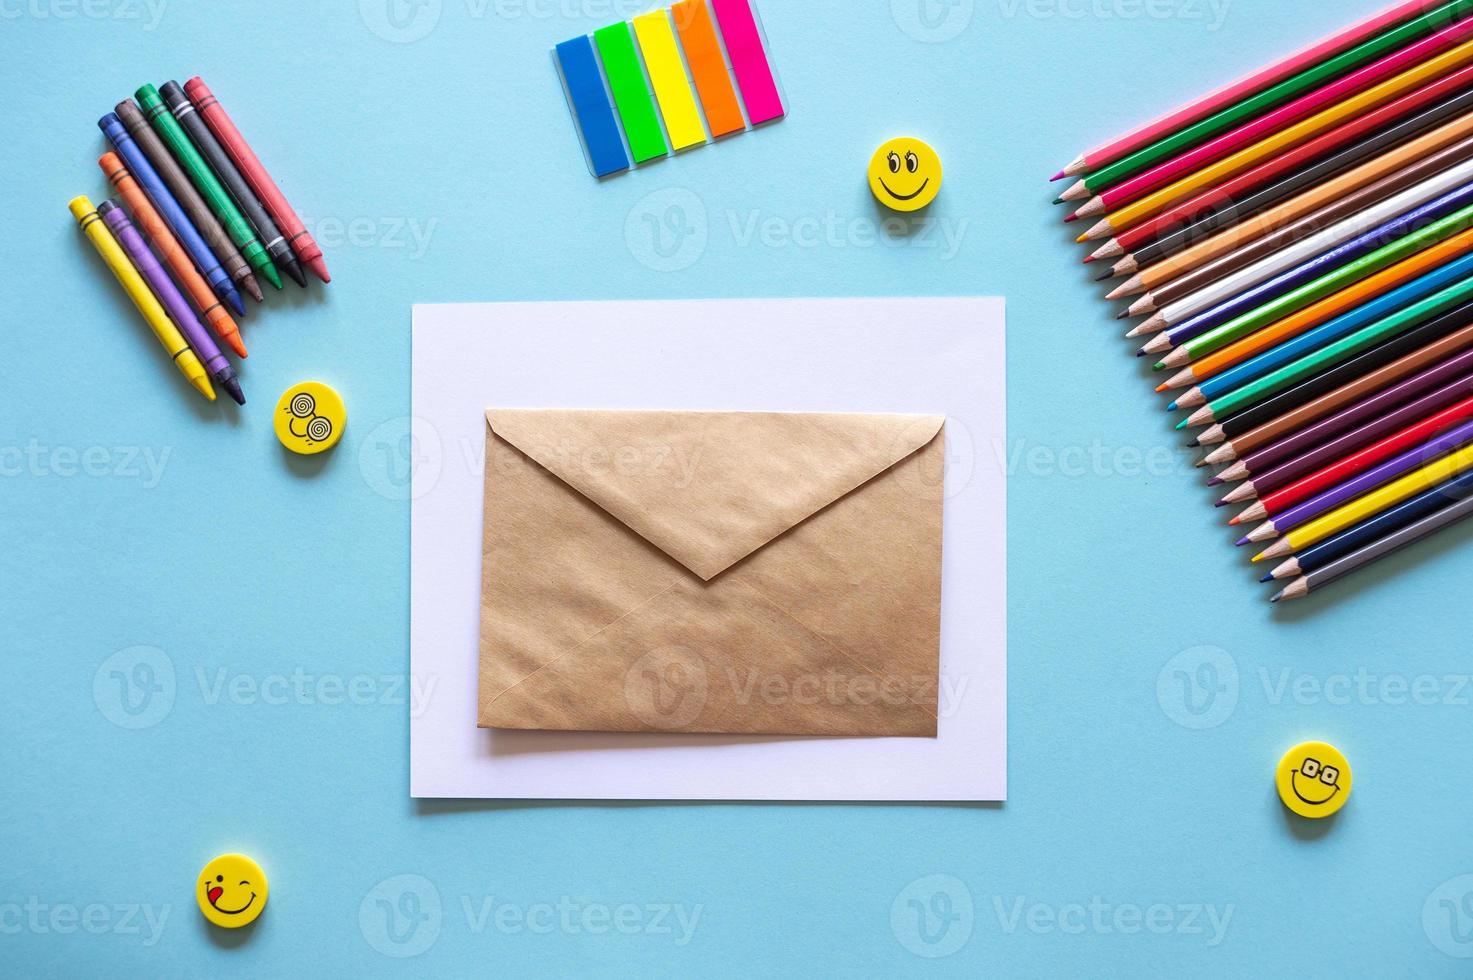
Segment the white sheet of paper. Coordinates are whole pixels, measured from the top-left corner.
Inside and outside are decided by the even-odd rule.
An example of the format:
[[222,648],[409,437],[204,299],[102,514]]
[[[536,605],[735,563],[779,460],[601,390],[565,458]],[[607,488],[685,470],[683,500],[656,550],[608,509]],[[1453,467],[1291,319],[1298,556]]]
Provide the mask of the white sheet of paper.
[[[450,798],[910,801],[992,801],[1006,797],[1006,459],[1004,302],[996,298],[639,301],[420,305],[414,307],[412,420],[411,673],[415,689],[429,694],[412,700],[410,737],[412,797]],[[935,738],[826,738],[495,731],[476,728],[476,715],[485,408],[491,407],[936,413],[947,415],[939,737]]]

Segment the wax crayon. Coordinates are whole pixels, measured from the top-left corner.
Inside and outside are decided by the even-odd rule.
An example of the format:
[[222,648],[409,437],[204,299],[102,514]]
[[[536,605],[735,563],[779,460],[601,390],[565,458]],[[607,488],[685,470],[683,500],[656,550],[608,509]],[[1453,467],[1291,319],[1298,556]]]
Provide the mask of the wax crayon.
[[[217,295],[240,315],[245,315],[245,305],[233,283],[231,277],[211,250],[198,229],[115,113],[108,113],[99,120],[99,127],[161,213]],[[242,258],[241,268],[249,271]]]
[[159,137],[149,125],[141,110],[130,100],[126,99],[115,105],[116,116],[198,230],[204,240],[237,285],[259,303],[264,297],[250,267],[221,224]]
[[289,245],[300,261],[325,284],[331,280],[320,248],[221,104],[201,78],[196,76],[184,83],[184,89],[208,127],[222,145],[279,228],[288,238]]
[[274,263],[287,273],[300,286],[305,287],[308,281],[285,238],[229,156],[199,114],[177,82],[169,81],[158,89],[172,114],[233,199],[248,222],[252,225]]
[[105,201],[98,205],[97,214],[102,218],[157,298],[198,356],[213,380],[221,384],[238,404],[245,404],[244,396],[234,370],[154,256],[142,235],[133,225],[122,208],[112,201]]
[[211,402],[217,398],[206,371],[177,328],[160,305],[156,297],[110,232],[87,197],[79,196],[69,202],[69,211],[149,326],[158,341],[170,355],[176,367],[196,390]]
[[188,256],[132,175],[115,153],[108,153],[99,158],[98,163],[104,174],[132,213],[134,220],[153,244],[178,283],[194,302],[195,306],[221,339],[227,343],[238,356],[243,358],[248,356],[237,325],[195,269]]
[[197,148],[173,116],[153,84],[144,84],[135,93],[140,109],[169,149],[253,269],[279,290],[283,288],[281,279],[267,250]]

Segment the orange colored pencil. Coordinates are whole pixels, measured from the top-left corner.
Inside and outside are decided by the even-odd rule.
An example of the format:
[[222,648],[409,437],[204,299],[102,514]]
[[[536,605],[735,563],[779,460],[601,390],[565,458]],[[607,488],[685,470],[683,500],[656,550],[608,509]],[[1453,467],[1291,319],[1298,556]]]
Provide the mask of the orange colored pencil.
[[115,153],[109,152],[99,158],[98,163],[107,179],[116,189],[140,226],[158,251],[165,265],[217,335],[242,359],[248,356],[237,325],[213,291],[196,269],[184,249],[130,172]]
[[[1473,41],[1467,41],[1388,80],[1347,98],[1336,105],[1275,133],[1252,145],[1198,170],[1191,174],[1108,213],[1098,224],[1079,237],[1079,242],[1121,231],[1143,221],[1196,191],[1200,191],[1247,169],[1257,162],[1290,149],[1397,96],[1422,86],[1426,83],[1473,62]],[[1106,212],[1101,198],[1095,198],[1075,213],[1076,218],[1094,217]]]
[[1200,382],[1255,355],[1271,348],[1451,261],[1473,251],[1473,228],[1470,228],[1323,299],[1291,315],[1199,359],[1157,388],[1158,392]]
[[1131,292],[1152,290],[1311,214],[1372,183],[1447,147],[1473,133],[1473,111],[1331,179],[1247,221],[1228,228],[1186,249],[1141,270],[1126,286]]

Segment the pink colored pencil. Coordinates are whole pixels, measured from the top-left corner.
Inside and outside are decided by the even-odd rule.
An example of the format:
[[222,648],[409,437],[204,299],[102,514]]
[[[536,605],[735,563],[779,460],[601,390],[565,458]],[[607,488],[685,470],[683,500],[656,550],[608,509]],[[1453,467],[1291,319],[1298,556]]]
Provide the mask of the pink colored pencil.
[[1393,53],[1265,115],[1250,121],[1202,145],[1183,153],[1118,184],[1098,196],[1105,211],[1120,207],[1259,140],[1312,115],[1473,37],[1473,17],[1459,22],[1406,48]]
[[1427,0],[1405,0],[1288,56],[1281,61],[1260,69],[1169,113],[1083,153],[1053,179],[1057,180],[1099,169],[1145,146],[1342,52],[1388,28],[1427,12]]

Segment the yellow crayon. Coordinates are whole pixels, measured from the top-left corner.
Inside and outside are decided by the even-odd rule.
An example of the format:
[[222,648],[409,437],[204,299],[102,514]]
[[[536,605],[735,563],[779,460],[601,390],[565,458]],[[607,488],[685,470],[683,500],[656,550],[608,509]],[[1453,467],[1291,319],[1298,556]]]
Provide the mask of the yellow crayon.
[[215,401],[216,394],[204,367],[105,224],[87,196],[78,196],[68,203],[70,212],[150,327],[156,337],[192,386],[210,401]]

